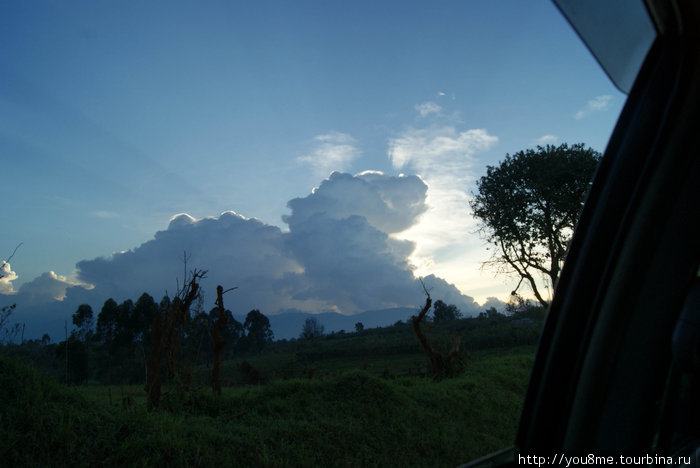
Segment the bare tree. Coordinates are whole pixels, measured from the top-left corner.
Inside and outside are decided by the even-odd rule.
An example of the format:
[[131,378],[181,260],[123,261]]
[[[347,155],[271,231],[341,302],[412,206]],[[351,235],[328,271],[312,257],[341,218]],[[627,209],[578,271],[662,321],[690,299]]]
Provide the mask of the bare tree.
[[216,321],[213,326],[211,336],[213,355],[213,362],[211,382],[213,391],[221,396],[221,381],[220,374],[221,354],[226,343],[221,334],[227,325],[227,316],[223,301],[223,294],[227,292],[238,288],[234,287],[224,291],[222,285],[217,285],[217,297],[216,304],[218,312],[218,316]]
[[452,347],[448,353],[444,354],[438,351],[429,341],[422,329],[421,325],[432,304],[432,300],[429,292],[421,279],[421,284],[426,295],[426,300],[425,304],[417,316],[412,316],[411,319],[414,331],[428,359],[429,365],[429,376],[435,380],[440,380],[448,375],[458,355],[461,342],[461,335],[455,336]]
[[190,307],[200,295],[199,281],[206,277],[206,271],[194,269],[189,276],[189,280],[184,282],[183,287],[179,288],[173,300],[166,305],[165,310],[160,310],[153,319],[152,324],[151,345],[148,360],[147,380],[145,388],[148,398],[148,408],[159,406],[161,393],[161,378],[160,374],[162,358],[165,357],[168,370],[171,375],[175,375],[177,371],[177,351],[180,340],[177,331],[182,330],[189,315]]

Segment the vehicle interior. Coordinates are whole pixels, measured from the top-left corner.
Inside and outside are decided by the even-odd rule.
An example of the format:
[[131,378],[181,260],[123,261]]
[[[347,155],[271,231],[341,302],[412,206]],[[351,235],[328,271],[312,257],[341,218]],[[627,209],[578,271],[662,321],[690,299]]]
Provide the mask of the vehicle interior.
[[700,284],[698,269],[700,254],[700,213],[698,190],[700,167],[696,141],[700,91],[700,3],[692,1],[577,2],[562,0],[555,2],[616,85],[629,96],[609,142],[580,219],[555,292],[531,376],[515,447],[467,466],[503,466],[532,463],[567,466],[560,454],[584,456],[576,460],[598,465],[631,462],[650,465],[696,466],[700,445],[700,415],[697,398],[700,393]]

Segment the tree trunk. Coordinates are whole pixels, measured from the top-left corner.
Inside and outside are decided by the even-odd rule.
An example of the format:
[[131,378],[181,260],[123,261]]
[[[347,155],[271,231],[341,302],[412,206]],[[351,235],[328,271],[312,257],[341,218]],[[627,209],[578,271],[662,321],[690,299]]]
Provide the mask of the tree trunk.
[[444,355],[434,348],[425,335],[420,325],[432,305],[432,301],[428,292],[426,291],[427,298],[424,306],[417,316],[412,316],[411,319],[414,331],[428,359],[429,365],[429,376],[435,380],[440,380],[445,377],[454,359],[458,354],[461,341],[461,336],[457,335],[454,340],[452,348],[447,355]]
[[213,353],[213,362],[211,382],[213,391],[219,395],[222,394],[220,373],[221,355],[226,341],[221,336],[221,332],[226,328],[226,318],[225,309],[223,303],[223,288],[219,284],[217,287],[217,294],[218,318],[214,324],[211,337]]

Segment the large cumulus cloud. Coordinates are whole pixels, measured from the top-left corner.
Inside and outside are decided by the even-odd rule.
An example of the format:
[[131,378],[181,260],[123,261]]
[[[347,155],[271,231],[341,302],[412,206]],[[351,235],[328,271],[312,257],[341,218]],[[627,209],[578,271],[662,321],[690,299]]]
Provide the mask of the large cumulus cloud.
[[342,219],[355,215],[364,217],[371,225],[388,234],[402,231],[416,223],[418,219],[427,209],[425,201],[427,186],[418,176],[393,177],[374,171],[367,171],[354,176],[347,174],[335,172],[308,196],[294,199],[287,203],[293,213],[283,218],[292,230],[302,225],[312,217],[321,214],[331,219]]
[[[158,299],[167,292],[174,293],[177,284],[183,284],[185,255],[188,267],[208,270],[208,277],[202,282],[207,307],[213,304],[215,285],[239,288],[227,298],[227,306],[242,314],[255,307],[268,314],[289,308],[311,312],[333,311],[351,313],[395,307],[416,306],[424,301],[423,291],[408,260],[415,247],[413,242],[392,236],[417,224],[427,209],[426,199],[427,185],[421,178],[414,176],[391,177],[377,172],[367,172],[356,175],[334,173],[309,195],[289,201],[290,214],[284,217],[289,232],[228,211],[216,218],[195,219],[185,213],[173,217],[167,229],[157,232],[154,238],[133,249],[106,257],[78,262],[75,281],[48,273],[22,286],[17,295],[32,299],[32,303],[60,300],[71,307],[88,301],[97,311],[109,296],[120,302],[147,292]],[[467,315],[476,312],[478,305],[454,286],[434,275],[424,278],[434,298],[458,305]]]
[[10,294],[14,293],[12,281],[16,280],[18,277],[16,273],[12,271],[10,263],[3,260],[0,264],[0,294]]
[[285,252],[283,234],[279,228],[265,224],[255,219],[249,219],[232,212],[225,212],[219,217],[196,220],[186,214],[177,215],[171,221],[167,229],[156,233],[155,238],[130,251],[114,254],[110,257],[78,262],[78,277],[81,281],[95,285],[95,291],[105,296],[132,297],[146,290],[158,298],[167,292],[173,294],[177,288],[176,279],[181,286],[186,269],[197,268],[209,272],[202,284],[205,291],[214,291],[217,283],[227,287],[238,286],[234,300],[243,307],[267,309],[278,306],[279,299],[273,294],[271,284],[289,273],[301,271],[299,264]]

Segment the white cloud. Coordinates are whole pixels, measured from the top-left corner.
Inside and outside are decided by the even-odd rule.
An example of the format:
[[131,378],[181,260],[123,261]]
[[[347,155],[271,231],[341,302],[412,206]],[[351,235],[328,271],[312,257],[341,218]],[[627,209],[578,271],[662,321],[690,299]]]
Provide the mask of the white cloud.
[[421,129],[411,129],[396,138],[390,139],[388,153],[394,169],[412,168],[421,176],[428,179],[447,179],[451,182],[459,181],[464,182],[474,177],[471,170],[474,162],[474,155],[478,152],[489,148],[498,141],[497,137],[490,135],[483,129],[473,129],[459,132],[452,126],[446,126]]
[[14,293],[12,281],[16,280],[19,276],[12,270],[9,262],[2,262],[0,268],[0,294],[10,294]]
[[108,219],[117,218],[118,214],[114,212],[110,211],[102,210],[98,210],[94,212],[93,211],[93,216],[104,219]]
[[317,147],[310,154],[297,158],[297,162],[311,166],[316,176],[325,177],[333,171],[342,171],[347,170],[352,162],[359,157],[360,151],[356,146],[356,142],[350,135],[338,132],[329,132],[331,133],[316,136],[314,139],[317,143]]
[[[422,291],[407,260],[415,247],[410,241],[395,239],[387,234],[402,231],[416,223],[427,208],[425,201],[427,186],[418,176],[391,177],[376,171],[366,171],[356,175],[334,173],[308,196],[292,200],[287,204],[293,213],[283,218],[291,228],[286,237],[286,245],[303,267],[303,274],[289,275],[288,282],[293,285],[294,297],[301,300],[316,299],[325,302],[325,308],[350,313],[383,308],[418,305],[422,302]],[[460,304],[468,310],[474,302],[443,281],[435,279],[443,292],[450,291],[460,297]]]
[[600,95],[591,100],[589,100],[585,106],[580,110],[574,114],[574,118],[578,120],[583,118],[589,115],[594,112],[605,111],[609,108],[609,105],[612,99],[612,95]]
[[554,135],[548,134],[542,136],[535,140],[535,144],[538,145],[544,145],[551,144],[555,143],[558,139],[558,137]]
[[[309,195],[289,201],[291,212],[285,219],[289,226],[289,232],[228,211],[217,218],[196,219],[184,213],[174,216],[165,230],[157,232],[154,238],[133,249],[77,263],[77,279],[71,279],[49,272],[22,286],[15,297],[30,305],[47,304],[62,300],[67,312],[72,312],[77,304],[88,303],[97,311],[108,297],[120,302],[147,292],[158,299],[167,292],[174,294],[177,279],[182,283],[184,251],[188,257],[188,270],[194,267],[209,271],[202,283],[206,308],[211,306],[216,285],[239,287],[227,300],[227,307],[238,314],[257,308],[267,314],[286,309],[296,309],[314,312],[333,310],[350,313],[394,307],[414,307],[424,302],[422,291],[408,259],[416,247],[411,241],[390,236],[417,224],[426,211],[426,183],[417,176],[392,177],[376,171],[366,171],[356,175],[334,173]],[[433,296],[455,304],[468,314],[476,312],[478,307],[471,297],[462,295],[455,286],[438,277],[430,276],[430,287],[434,287]],[[91,291],[86,290],[86,284],[95,285]]]
[[76,286],[80,286],[85,289],[91,289],[92,286],[76,279],[57,274],[53,271],[49,271],[20,286],[17,296],[22,305],[33,305],[51,302],[52,301],[63,301],[66,297],[68,289]]
[[[410,168],[418,173],[428,185],[426,202],[429,207],[418,223],[403,232],[395,234],[395,238],[408,240],[416,244],[416,249],[410,259],[416,268],[415,273],[422,276],[432,273],[447,278],[467,278],[457,286],[464,291],[471,291],[477,281],[483,283],[475,256],[481,253],[481,243],[475,234],[476,224],[470,214],[468,189],[475,178],[473,169],[476,154],[493,146],[499,140],[483,129],[460,131],[450,126],[438,128],[412,129],[389,141],[389,157],[395,169]],[[461,273],[455,270],[455,264],[461,264]],[[464,267],[465,263],[475,264],[474,268]]]
[[298,263],[286,252],[283,235],[279,228],[228,211],[215,218],[196,219],[187,214],[179,214],[172,218],[167,229],[156,233],[153,239],[131,250],[113,254],[109,257],[78,262],[78,279],[95,285],[95,296],[122,298],[135,298],[145,291],[159,299],[167,292],[173,295],[177,285],[176,280],[182,283],[184,273],[183,256],[186,251],[188,269],[196,268],[208,271],[207,277],[202,283],[203,290],[211,295],[205,299],[212,300],[217,283],[227,287],[239,286],[231,298],[232,308],[240,308],[239,312],[244,313],[254,308],[269,311],[283,307],[284,294],[275,294],[274,284],[286,274],[303,271]]
[[429,101],[424,103],[415,105],[416,110],[420,115],[421,117],[425,117],[431,114],[439,114],[443,108],[433,101]]

